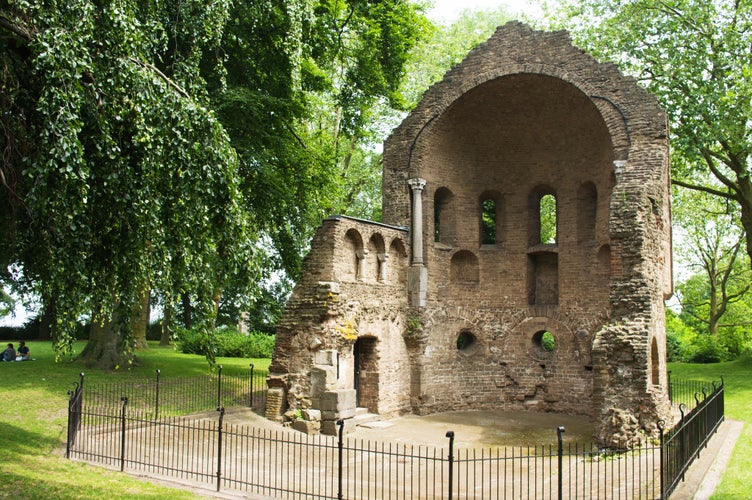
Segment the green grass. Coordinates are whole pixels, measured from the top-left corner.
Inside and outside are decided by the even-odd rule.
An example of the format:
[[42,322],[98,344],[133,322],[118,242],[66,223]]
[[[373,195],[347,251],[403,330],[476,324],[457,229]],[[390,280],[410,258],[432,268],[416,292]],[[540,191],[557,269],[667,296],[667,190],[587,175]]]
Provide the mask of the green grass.
[[[208,364],[202,356],[181,354],[170,347],[160,347],[151,342],[149,349],[139,352],[139,363],[127,371],[102,371],[82,369],[81,365],[67,360],[55,363],[50,342],[28,342],[34,362],[0,363],[0,422],[0,498],[30,499],[43,498],[69,499],[110,498],[161,498],[180,499],[197,498],[193,493],[145,482],[128,475],[64,459],[66,433],[68,392],[79,379],[79,372],[85,372],[86,384],[122,381],[125,377],[153,377],[156,369],[160,369],[162,379],[177,377],[187,377],[209,373]],[[256,369],[267,370],[270,360],[218,358],[217,362],[225,367],[247,367],[252,361]],[[85,344],[81,342],[74,346],[79,353]]]
[[696,364],[670,363],[669,368],[672,372],[672,377],[679,378],[711,381],[718,380],[722,374],[725,382],[725,413],[727,418],[744,422],[744,428],[734,450],[729,466],[724,475],[721,483],[712,497],[714,499],[729,499],[750,498],[751,493],[749,486],[752,482],[752,357],[746,357],[732,362],[713,364]]

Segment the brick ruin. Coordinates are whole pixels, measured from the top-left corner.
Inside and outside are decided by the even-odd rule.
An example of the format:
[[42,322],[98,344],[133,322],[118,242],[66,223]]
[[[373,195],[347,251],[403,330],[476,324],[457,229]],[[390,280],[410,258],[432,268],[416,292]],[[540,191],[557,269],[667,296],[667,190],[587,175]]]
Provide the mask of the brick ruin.
[[656,99],[610,64],[602,64],[572,45],[567,32],[538,32],[518,22],[501,27],[425,93],[420,103],[385,142],[383,166],[383,224],[341,216],[326,219],[317,232],[277,332],[277,342],[270,371],[267,417],[279,419],[285,411],[304,409],[314,423],[304,430],[334,433],[336,420],[352,418],[360,407],[381,415],[419,414],[466,409],[552,411],[589,416],[596,423],[596,440],[604,446],[654,432],[657,420],[668,414],[664,316],[664,300],[672,294],[667,120]]

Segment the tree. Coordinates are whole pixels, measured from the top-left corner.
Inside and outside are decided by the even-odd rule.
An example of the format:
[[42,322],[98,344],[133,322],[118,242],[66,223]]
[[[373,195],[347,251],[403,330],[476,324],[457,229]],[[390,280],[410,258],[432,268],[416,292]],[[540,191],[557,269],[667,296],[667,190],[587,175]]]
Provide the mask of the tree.
[[676,185],[710,194],[737,204],[746,238],[746,253],[752,257],[752,181],[750,177],[752,140],[752,6],[749,1],[727,0],[586,0],[561,2],[554,25],[568,28],[577,42],[598,57],[617,62],[623,70],[637,77],[661,102],[669,116],[672,138],[672,181]]
[[2,189],[4,193],[0,206],[4,251],[3,262],[19,264],[23,283],[39,291],[47,311],[54,313],[53,335],[60,349],[69,349],[77,320],[88,316],[97,328],[84,353],[90,363],[106,367],[127,366],[132,360],[130,320],[146,289],[153,289],[171,305],[185,289],[195,295],[202,318],[211,318],[213,294],[234,274],[253,274],[252,229],[240,197],[237,156],[226,133],[211,111],[201,70],[216,69],[222,61],[218,50],[227,13],[225,1],[166,3],[157,4],[132,0],[100,4],[79,0],[43,2],[12,0],[0,8],[1,108]]
[[703,192],[675,189],[673,218],[683,244],[677,253],[679,262],[691,275],[677,286],[682,308],[682,316],[691,318],[689,324],[695,323],[698,331],[704,330],[711,335],[717,336],[720,328],[752,325],[752,321],[730,317],[733,305],[745,300],[751,285],[751,272],[742,249],[744,244],[744,235],[735,212],[736,206]]

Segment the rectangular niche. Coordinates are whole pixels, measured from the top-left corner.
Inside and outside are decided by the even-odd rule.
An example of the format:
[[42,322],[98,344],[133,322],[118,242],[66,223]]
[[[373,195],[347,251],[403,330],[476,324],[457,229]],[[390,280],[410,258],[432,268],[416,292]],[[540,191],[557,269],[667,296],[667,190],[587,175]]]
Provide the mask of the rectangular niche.
[[551,251],[528,253],[528,272],[527,287],[528,303],[531,305],[557,305],[559,293],[558,260],[558,253]]

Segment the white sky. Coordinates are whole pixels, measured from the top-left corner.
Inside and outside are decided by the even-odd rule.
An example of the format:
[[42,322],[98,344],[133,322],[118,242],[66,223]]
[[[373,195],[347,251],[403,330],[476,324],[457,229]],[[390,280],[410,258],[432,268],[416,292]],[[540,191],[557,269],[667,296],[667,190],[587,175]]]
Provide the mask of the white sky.
[[539,17],[542,12],[536,1],[524,0],[433,0],[434,7],[428,11],[428,17],[437,22],[450,23],[457,19],[459,15],[462,11],[467,9],[478,10],[491,10],[501,6],[506,6],[511,13],[524,13],[532,17]]

